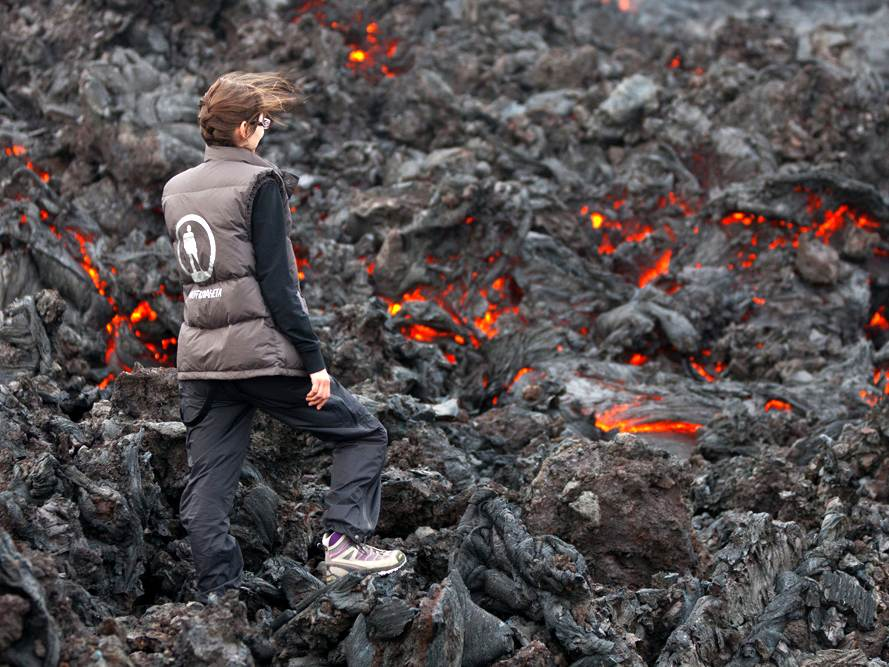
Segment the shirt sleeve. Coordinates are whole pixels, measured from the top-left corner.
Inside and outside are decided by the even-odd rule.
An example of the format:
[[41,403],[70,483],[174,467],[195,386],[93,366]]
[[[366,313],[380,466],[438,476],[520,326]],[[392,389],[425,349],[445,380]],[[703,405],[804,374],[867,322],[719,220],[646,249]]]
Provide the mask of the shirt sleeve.
[[251,217],[252,239],[255,256],[255,272],[262,294],[276,327],[291,341],[301,356],[306,372],[313,373],[326,368],[320,349],[320,343],[312,328],[308,314],[304,308],[290,267],[286,244],[291,243],[288,232],[289,217],[286,210],[286,204],[275,181],[269,180],[260,186],[254,199]]

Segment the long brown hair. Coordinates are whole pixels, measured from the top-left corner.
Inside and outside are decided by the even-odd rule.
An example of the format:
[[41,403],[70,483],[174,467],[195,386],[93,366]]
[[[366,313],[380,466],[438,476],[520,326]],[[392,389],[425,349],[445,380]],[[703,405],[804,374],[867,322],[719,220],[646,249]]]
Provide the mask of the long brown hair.
[[242,121],[246,121],[255,129],[260,114],[267,116],[294,108],[303,101],[299,83],[290,80],[279,72],[252,73],[233,71],[219,77],[208,89],[200,100],[198,120],[203,139],[209,145],[235,146],[234,133]]

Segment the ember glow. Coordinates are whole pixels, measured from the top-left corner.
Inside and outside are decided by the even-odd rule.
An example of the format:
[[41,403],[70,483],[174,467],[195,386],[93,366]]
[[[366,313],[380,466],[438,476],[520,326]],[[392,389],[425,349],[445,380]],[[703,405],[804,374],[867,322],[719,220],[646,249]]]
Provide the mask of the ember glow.
[[518,371],[509,383],[507,387],[508,392],[512,387],[520,378],[534,370],[533,368],[527,367],[523,367]]
[[889,369],[878,369],[874,371],[873,383],[878,389],[882,383],[882,393],[885,395],[889,395]]
[[339,20],[329,17],[325,0],[308,0],[300,5],[291,21],[297,24],[305,15],[311,15],[320,23],[335,31],[340,33],[349,51],[344,65],[354,72],[363,74],[369,78],[393,78],[402,72],[393,62],[400,49],[398,39],[387,38],[382,35],[378,21],[366,20],[362,11],[356,11],[351,20]]
[[672,253],[672,249],[667,249],[656,261],[654,266],[643,272],[639,279],[639,288],[643,287],[657,278],[666,274],[669,270]]
[[725,364],[721,361],[711,362],[712,353],[710,349],[703,349],[699,355],[705,359],[700,360],[694,356],[689,357],[689,365],[698,377],[710,383],[715,382],[725,369]]
[[[121,326],[125,324],[142,343],[154,361],[162,365],[172,365],[171,354],[164,351],[176,344],[176,337],[163,338],[156,343],[142,339],[142,332],[134,327],[141,322],[151,322],[157,320],[157,314],[147,300],[140,301],[129,315],[120,314],[118,305],[115,299],[107,294],[108,282],[102,279],[89,254],[86,245],[92,242],[92,236],[83,234],[71,228],[66,228],[74,234],[79,246],[81,257],[81,265],[90,277],[98,293],[105,297],[115,314],[105,327],[108,336],[106,341],[105,362],[109,366],[113,361]],[[99,387],[104,388],[116,375],[111,373],[100,382]],[[121,369],[128,371],[132,369],[126,364],[120,362]],[[163,286],[157,292],[165,295]],[[112,273],[116,272],[112,266]]]
[[[129,315],[120,312],[119,304],[109,293],[109,282],[101,276],[100,270],[90,253],[88,245],[94,243],[94,234],[83,232],[72,226],[66,226],[64,230],[68,236],[51,222],[52,215],[45,209],[39,209],[39,220],[46,224],[55,237],[64,242],[66,247],[71,248],[70,239],[73,237],[77,247],[78,262],[92,283],[97,293],[103,297],[111,307],[114,314],[104,327],[107,336],[105,351],[103,357],[106,365],[115,364],[115,355],[121,327],[126,325],[145,348],[152,359],[162,365],[171,365],[172,348],[176,345],[176,337],[162,338],[158,341],[142,340],[144,333],[135,328],[135,324],[157,321],[157,314],[147,300],[141,300]],[[28,152],[25,146],[16,144],[3,148],[3,152],[6,157],[22,159],[26,168],[36,173],[42,182],[48,184],[52,178],[49,172],[40,169],[26,156]],[[161,285],[152,296],[181,299],[181,295],[176,297],[167,294],[165,286]],[[104,388],[116,377],[116,373],[111,372],[98,383],[99,388]],[[129,371],[131,367],[118,359],[117,364],[122,370]],[[22,225],[29,223],[28,217],[23,214],[19,220]],[[113,275],[117,273],[117,269],[112,266],[108,269]]]
[[869,322],[869,327],[885,331],[889,331],[889,322],[885,315],[885,306],[880,306],[873,314]]
[[601,0],[601,4],[605,6],[614,5],[620,12],[627,13],[635,13],[638,9],[641,0]]
[[[800,192],[807,194],[807,204],[806,209],[811,218],[808,224],[800,224],[794,221],[768,218],[760,214],[737,211],[722,217],[721,224],[727,227],[738,225],[745,227],[760,227],[773,230],[774,237],[766,246],[771,250],[787,247],[798,248],[801,235],[811,234],[825,244],[829,244],[834,236],[848,225],[871,231],[879,229],[880,223],[867,214],[858,212],[848,205],[842,204],[833,209],[823,209],[823,198],[799,188]],[[751,245],[756,246],[760,234],[752,236]],[[750,265],[740,262],[741,267],[746,268]],[[755,253],[749,256],[755,261]]]
[[302,282],[305,278],[305,269],[312,268],[308,258],[308,250],[296,243],[292,243],[296,263],[298,279]]
[[700,377],[709,382],[715,382],[715,377],[708,372],[704,367],[704,366],[692,358],[690,360],[690,364]]
[[733,212],[723,217],[720,224],[727,227],[739,226],[756,228],[761,230],[751,236],[750,242],[751,250],[736,252],[736,260],[726,265],[730,270],[751,268],[759,257],[760,237],[767,233],[772,238],[763,244],[763,249],[774,250],[799,247],[800,239],[803,235],[810,235],[826,244],[830,244],[832,238],[847,226],[853,226],[870,231],[879,228],[879,223],[869,215],[858,212],[846,204],[842,204],[833,209],[824,209],[822,198],[810,192],[800,189],[799,191],[807,194],[807,204],[806,209],[811,218],[808,224],[802,224],[789,220],[768,218],[761,214],[739,211]]
[[596,417],[595,426],[604,431],[617,429],[622,432],[629,433],[669,433],[693,435],[701,428],[702,424],[678,421],[668,421],[640,422],[635,419],[625,417],[626,413],[639,404],[619,404],[608,409]]
[[[529,373],[536,372],[546,375],[543,371],[537,371],[530,367],[524,367],[519,369],[510,381],[503,386],[503,392],[508,393],[519,379]],[[489,382],[487,375],[483,375],[482,381],[483,387],[487,389]],[[499,395],[494,395],[491,399],[491,405],[496,406],[499,400]]]
[[[601,256],[613,255],[626,244],[642,244],[648,257],[652,240],[662,248],[653,260],[641,260],[636,284],[641,288],[654,283],[671,272],[671,266],[677,256],[685,258],[677,230],[698,235],[706,221],[694,220],[703,205],[699,198],[690,201],[672,191],[657,198],[650,224],[639,220],[639,202],[632,201],[627,205],[627,192],[607,196],[604,202],[582,205],[579,209],[581,220],[592,232],[597,254]],[[818,194],[806,188],[798,187],[794,191],[803,197],[800,208],[804,222],[771,218],[761,212],[733,211],[723,216],[718,223],[724,228],[738,230],[728,237],[735,247],[725,266],[730,270],[754,269],[764,253],[794,252],[804,234],[829,245],[844,229],[854,227],[871,232],[880,230],[880,222],[846,203],[829,204],[828,193]],[[723,360],[710,360],[710,350],[703,350],[700,355],[688,357],[688,368],[694,376],[708,383],[717,382],[727,366]],[[889,319],[882,304],[872,311],[866,327],[870,336],[889,331]],[[742,320],[751,318],[755,308],[767,306],[768,298],[756,293],[755,284],[752,289],[751,308],[742,315]],[[660,284],[661,291],[671,295],[682,289],[682,283],[674,280]],[[637,366],[648,360],[644,355],[634,354],[625,362]],[[889,256],[879,245],[873,251],[875,256]],[[669,66],[681,67],[681,57],[677,54]],[[768,411],[783,409],[773,401],[768,404]],[[655,217],[658,211],[664,211],[669,217],[670,222],[664,221],[662,216]],[[689,265],[699,270],[705,268],[700,261]],[[861,399],[871,401],[872,396],[866,392]],[[634,256],[622,252],[622,260]],[[685,267],[680,266],[675,269],[677,275]],[[676,232],[671,227],[671,222],[678,226]]]
[[[491,288],[496,294],[495,298],[488,301],[488,305],[484,314],[480,317],[475,318],[474,321],[476,328],[483,332],[488,339],[492,338],[500,332],[495,325],[500,316],[508,312],[519,314],[519,309],[518,305],[510,306],[504,304],[508,302],[508,295],[505,291],[507,287],[507,279],[501,276],[493,281]],[[479,292],[483,298],[488,299],[488,291],[482,288]]]
[[[7,157],[19,157],[23,156],[27,153],[27,149],[24,145],[14,144],[4,148],[4,152]],[[51,177],[48,171],[38,169],[30,159],[25,158],[25,162],[24,166],[28,169],[38,174],[41,180],[45,183],[49,183]]]
[[402,333],[406,336],[420,342],[432,342],[439,338],[454,338],[457,336],[450,332],[438,330],[429,326],[421,324],[413,324],[402,328]]
[[[614,213],[605,212],[607,207],[593,207],[584,204],[579,210],[581,218],[588,221],[596,239],[596,252],[603,256],[614,254],[622,244],[640,244],[658,231],[662,231],[671,245],[677,243],[677,236],[669,224],[664,224],[657,230],[650,224],[641,220],[624,209],[627,199],[623,196],[611,198],[610,208]],[[669,248],[659,255],[652,266],[643,268],[636,284],[642,287],[668,272],[673,249]],[[673,208],[683,217],[693,216],[697,207],[672,191],[657,200],[657,210]]]
[[774,410],[779,411],[791,411],[792,407],[789,403],[776,399],[772,399],[767,401],[763,409],[767,412]]
[[[428,324],[418,323],[406,324],[399,329],[404,336],[420,342],[433,342],[449,338],[462,347],[468,342],[475,348],[481,347],[480,338],[491,339],[498,335],[499,329],[496,324],[499,318],[509,312],[520,316],[519,303],[522,297],[522,291],[511,275],[505,274],[493,280],[490,286],[473,289],[458,286],[453,282],[440,291],[428,286],[418,286],[409,292],[404,292],[399,300],[381,297],[386,302],[389,315],[396,316],[402,311],[405,303],[420,301],[433,301],[448,315],[456,326],[456,330],[438,329]],[[486,305],[483,313],[470,319],[461,310],[474,294]],[[427,258],[427,263],[436,263],[440,260],[434,258]]]
[[881,395],[877,393],[874,393],[868,390],[864,389],[859,391],[859,398],[866,403],[871,407],[873,407],[881,401]]

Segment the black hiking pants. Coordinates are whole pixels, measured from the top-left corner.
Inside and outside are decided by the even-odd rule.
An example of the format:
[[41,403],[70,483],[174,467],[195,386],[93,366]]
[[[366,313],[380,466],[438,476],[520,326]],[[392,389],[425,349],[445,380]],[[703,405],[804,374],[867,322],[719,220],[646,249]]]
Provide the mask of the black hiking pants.
[[365,539],[376,527],[380,511],[381,473],[385,462],[388,434],[379,420],[368,412],[348,390],[332,377],[330,398],[321,410],[307,404],[306,396],[311,388],[311,378],[300,376],[262,376],[241,380],[184,380],[179,382],[181,417],[187,428],[186,444],[190,475],[180,501],[180,518],[188,534],[199,593],[221,592],[239,584],[243,573],[243,560],[239,546],[229,531],[229,513],[232,508],[242,465],[248,449],[253,416],[257,408],[297,430],[310,432],[333,447],[330,490],[325,499],[326,510],[322,518],[323,528],[344,533],[357,540]]

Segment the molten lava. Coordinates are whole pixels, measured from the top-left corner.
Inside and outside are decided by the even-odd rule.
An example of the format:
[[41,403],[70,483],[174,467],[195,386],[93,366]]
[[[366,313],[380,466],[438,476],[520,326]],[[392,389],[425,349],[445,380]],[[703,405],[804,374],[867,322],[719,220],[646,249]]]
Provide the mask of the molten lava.
[[708,372],[701,363],[697,362],[693,357],[690,360],[690,364],[693,369],[698,373],[698,375],[708,382],[715,382],[715,377]]
[[779,411],[791,411],[792,407],[790,404],[780,400],[772,399],[767,401],[763,409],[767,412],[774,410]]
[[885,331],[889,331],[889,321],[885,316],[885,306],[880,306],[873,314],[869,322],[869,327]]
[[[108,294],[109,282],[103,279],[88,250],[87,244],[93,242],[94,238],[92,234],[84,233],[73,227],[65,227],[65,231],[74,237],[80,257],[78,262],[89,277],[97,292],[106,299],[114,314],[104,327],[107,334],[106,347],[104,355],[105,365],[110,365],[113,359],[121,326],[125,324],[130,328],[136,338],[140,340],[153,359],[163,366],[171,363],[170,354],[164,351],[176,345],[176,337],[163,338],[156,343],[149,341],[142,341],[142,332],[135,328],[135,324],[157,320],[157,314],[146,300],[140,301],[129,315],[121,314],[116,300]],[[56,238],[65,240],[63,233],[50,222],[51,215],[46,209],[39,209],[40,222],[45,222]],[[14,144],[3,149],[3,153],[8,157],[19,158],[27,154],[27,148],[22,145]],[[49,183],[51,179],[49,172],[37,168],[31,159],[26,159],[24,167],[38,174],[42,182]],[[182,300],[182,295],[174,297],[166,293],[166,287],[162,284],[153,295]],[[112,372],[100,381],[99,388],[105,388],[117,375]],[[132,370],[127,364],[119,362],[120,368],[125,371]],[[28,224],[27,216],[21,215],[20,224]],[[117,274],[117,269],[113,266],[109,268],[112,274]]]
[[317,21],[340,34],[349,50],[345,64],[352,71],[373,78],[381,76],[388,78],[395,77],[401,71],[391,62],[398,52],[398,40],[382,37],[379,24],[375,21],[365,21],[362,10],[356,11],[351,21],[345,21],[330,19],[325,9],[326,4],[325,0],[309,0],[298,7],[291,21],[297,24],[305,15],[312,14]]
[[516,373],[512,379],[508,384],[506,390],[509,391],[516,382],[522,377],[533,370],[533,368],[527,367],[523,367]]
[[660,276],[665,275],[669,270],[672,253],[672,249],[667,249],[658,259],[653,267],[648,269],[640,276],[638,284],[640,289]]
[[311,267],[308,257],[308,250],[296,243],[292,243],[296,263],[298,279],[302,282],[305,278],[305,274],[304,269],[311,268]]
[[[483,299],[486,305],[484,313],[471,319],[475,330],[489,340],[500,333],[496,323],[500,317],[507,313],[520,314],[518,303],[522,297],[522,291],[511,275],[506,274],[495,279],[489,288],[479,288],[476,293]],[[437,292],[429,286],[416,286],[412,291],[403,293],[399,301],[386,297],[381,297],[388,305],[388,313],[393,317],[402,311],[404,303],[415,301],[434,301],[462,331],[470,328],[470,320],[453,305],[454,300],[462,307],[468,300],[472,293],[471,289],[459,287],[457,283],[451,283],[442,290]],[[438,329],[427,324],[409,324],[401,327],[401,333],[407,337],[420,342],[431,342],[444,338],[450,338],[459,345],[465,345],[467,337],[454,331]],[[475,349],[480,347],[479,337],[471,333],[468,338]],[[438,263],[438,258],[427,258],[427,263]],[[494,255],[487,260],[497,259]],[[453,298],[458,292],[459,298]],[[478,274],[474,271],[473,278]]]
[[[4,152],[7,157],[20,157],[26,154],[27,150],[24,145],[15,144],[4,148]],[[50,179],[50,175],[49,172],[43,170],[37,169],[31,160],[27,159],[25,163],[26,168],[38,174],[40,179],[45,183],[49,183]]]
[[[618,212],[626,203],[626,198],[613,198],[611,207],[616,214],[610,215],[600,210],[593,210],[589,205],[583,205],[580,209],[581,218],[589,220],[591,228],[599,233],[597,252],[601,255],[611,255],[624,243],[640,243],[656,232],[653,227],[629,215],[624,215],[618,220]],[[671,192],[659,198],[657,206],[660,210],[670,206],[680,209],[679,210],[685,218],[694,215],[695,209],[693,205]],[[640,281],[640,287],[667,272],[669,266],[669,256],[666,251],[657,261],[656,265],[643,273],[644,282]],[[672,244],[677,242],[677,236],[668,223],[660,227],[666,234]]]
[[626,433],[662,433],[695,434],[703,425],[694,423],[677,421],[660,421],[641,423],[637,420],[623,418],[626,412],[632,408],[638,407],[638,403],[634,404],[619,404],[608,409],[596,418],[595,423],[597,428],[606,431],[617,429]]
[[[738,211],[729,214],[722,218],[721,224],[727,227],[737,225],[748,227],[756,226],[770,228],[776,232],[776,236],[768,243],[768,249],[772,250],[789,246],[798,248],[801,235],[812,233],[825,244],[829,244],[834,236],[848,225],[853,225],[862,229],[869,230],[879,229],[879,222],[866,214],[858,212],[844,203],[833,209],[824,209],[824,202],[822,198],[803,188],[796,190],[807,195],[807,211],[812,218],[808,225],[782,219],[769,219],[760,214]],[[757,253],[738,252],[738,267],[749,268],[757,258]],[[758,243],[759,234],[754,234],[750,244],[755,247]],[[733,263],[728,268],[736,268]]]

